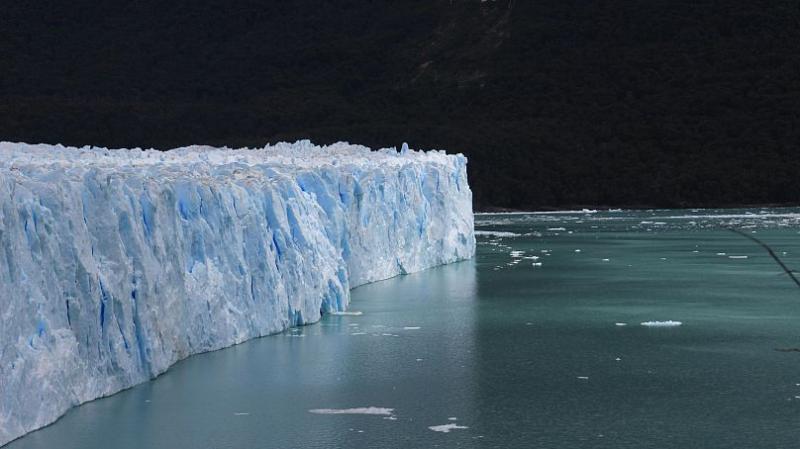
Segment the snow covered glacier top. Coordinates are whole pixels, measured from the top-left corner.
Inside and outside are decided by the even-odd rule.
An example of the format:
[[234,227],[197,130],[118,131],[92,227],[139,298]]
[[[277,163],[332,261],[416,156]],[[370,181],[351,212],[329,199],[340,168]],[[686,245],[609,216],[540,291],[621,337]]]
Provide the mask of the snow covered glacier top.
[[350,287],[471,257],[475,249],[471,196],[466,176],[466,158],[438,151],[378,150],[342,143],[321,147],[303,141],[254,149],[232,149],[191,146],[166,152],[0,143],[0,337],[0,445],[56,419],[70,407],[150,379],[184,357],[319,320],[323,313],[346,309]]
[[252,149],[248,148],[236,149],[195,145],[164,151],[149,149],[111,149],[87,146],[80,148],[43,144],[36,145],[6,142],[0,142],[0,162],[6,169],[30,166],[65,167],[85,166],[90,167],[103,167],[115,170],[125,167],[157,166],[166,170],[188,171],[187,167],[197,164],[215,166],[230,164],[258,165],[267,164],[294,171],[328,166],[354,169],[376,167],[396,167],[411,163],[420,164],[434,163],[454,167],[465,164],[466,160],[462,155],[449,155],[442,151],[411,151],[405,143],[399,151],[394,148],[384,148],[373,152],[369,147],[341,142],[325,146],[317,146],[306,140],[293,143],[279,143],[261,148]]

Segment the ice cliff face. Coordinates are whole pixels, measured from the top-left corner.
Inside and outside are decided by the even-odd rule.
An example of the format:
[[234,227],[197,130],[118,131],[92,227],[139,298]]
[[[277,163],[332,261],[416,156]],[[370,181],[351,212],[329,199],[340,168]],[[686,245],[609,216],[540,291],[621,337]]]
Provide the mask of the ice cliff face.
[[164,152],[0,143],[0,445],[55,420],[69,408],[86,401],[111,394],[154,377],[182,358],[318,320],[323,313],[347,308],[350,287],[471,257],[474,253],[473,218],[464,157],[435,152],[380,150],[344,144],[320,147],[299,141],[251,151],[190,147]]

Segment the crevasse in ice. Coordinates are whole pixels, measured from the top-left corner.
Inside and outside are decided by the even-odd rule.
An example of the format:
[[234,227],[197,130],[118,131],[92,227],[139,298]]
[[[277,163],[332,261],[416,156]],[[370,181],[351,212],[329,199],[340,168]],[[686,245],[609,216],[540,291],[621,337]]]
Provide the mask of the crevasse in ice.
[[373,152],[364,147],[342,143],[321,147],[303,141],[260,148],[235,150],[196,146],[167,151],[88,148],[0,142],[0,445],[57,419],[71,406],[118,391],[154,377],[180,359],[318,320],[323,313],[347,309],[350,287],[474,256],[475,247],[471,195],[466,176],[466,159],[461,155],[388,149]]

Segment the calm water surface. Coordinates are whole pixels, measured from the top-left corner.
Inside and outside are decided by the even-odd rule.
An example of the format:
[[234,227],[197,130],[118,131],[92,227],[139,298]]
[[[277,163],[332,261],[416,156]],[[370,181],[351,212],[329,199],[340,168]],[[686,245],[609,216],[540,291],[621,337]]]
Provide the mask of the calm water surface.
[[[478,252],[476,259],[354,289],[351,310],[364,312],[361,316],[327,316],[320,323],[182,361],[157,380],[72,410],[57,423],[9,444],[8,449],[93,448],[422,448],[433,447],[572,448],[794,448],[800,446],[800,353],[774,349],[800,347],[800,291],[760,246],[723,228],[732,225],[770,244],[787,265],[800,269],[800,209],[688,210],[477,216]],[[311,409],[340,409],[371,406],[395,409],[389,416],[310,414]],[[641,321],[681,320],[682,326],[658,328],[640,326]],[[468,427],[444,433],[428,429],[445,423]]]

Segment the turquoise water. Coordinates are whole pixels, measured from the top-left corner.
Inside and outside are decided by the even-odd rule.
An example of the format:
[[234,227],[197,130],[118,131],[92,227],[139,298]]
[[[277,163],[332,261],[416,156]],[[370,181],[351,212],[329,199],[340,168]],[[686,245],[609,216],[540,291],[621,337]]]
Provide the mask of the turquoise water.
[[[364,313],[359,316],[328,316],[320,323],[185,360],[154,381],[74,409],[55,424],[9,444],[9,449],[56,448],[425,448],[429,447],[574,448],[796,448],[800,426],[800,352],[782,352],[775,349],[800,347],[800,290],[759,245],[723,228],[731,225],[768,243],[789,267],[800,267],[800,209],[643,211],[477,216],[476,229],[503,234],[479,235],[476,259],[354,289],[351,310]],[[308,410],[371,407],[393,408],[387,415],[316,414]],[[644,327],[641,321],[682,321],[677,327]],[[445,434],[428,427],[449,424],[463,426]]]

